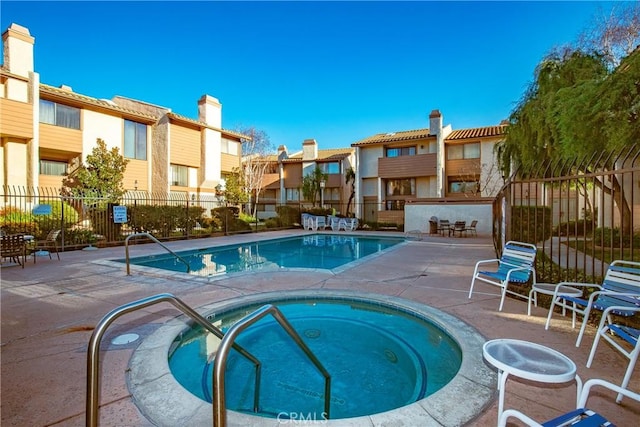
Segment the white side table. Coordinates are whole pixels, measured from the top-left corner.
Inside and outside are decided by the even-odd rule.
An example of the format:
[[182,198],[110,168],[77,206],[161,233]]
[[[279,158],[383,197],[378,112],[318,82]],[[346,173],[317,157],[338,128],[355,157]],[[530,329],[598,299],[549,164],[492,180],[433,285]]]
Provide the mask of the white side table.
[[512,339],[497,339],[488,341],[483,346],[483,355],[486,361],[498,369],[498,387],[499,393],[498,420],[502,414],[504,407],[504,399],[505,387],[508,376],[511,375],[533,381],[544,383],[564,383],[576,380],[577,386],[576,403],[582,390],[582,381],[578,375],[575,363],[563,354],[553,349],[531,342]]
[[[537,308],[537,294],[539,293],[551,296],[554,300],[557,295],[565,295],[574,297],[578,297],[582,296],[582,290],[570,286],[545,283],[535,283],[529,293],[528,308],[528,315],[531,315],[531,306],[532,300]],[[566,311],[563,307],[563,315],[567,314]]]

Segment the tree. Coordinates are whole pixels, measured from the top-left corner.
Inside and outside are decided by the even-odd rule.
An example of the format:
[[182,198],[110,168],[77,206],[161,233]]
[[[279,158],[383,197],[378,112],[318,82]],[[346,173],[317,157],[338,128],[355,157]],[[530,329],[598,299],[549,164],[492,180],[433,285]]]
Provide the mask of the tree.
[[350,217],[350,207],[352,203],[355,196],[355,187],[356,173],[354,168],[351,167],[346,170],[345,175],[345,183],[351,186],[351,192],[348,201],[346,211],[346,215]]
[[[616,166],[604,163],[609,157],[601,154],[611,153],[634,144],[640,140],[640,49],[636,49],[621,60],[617,67],[611,68],[607,51],[587,51],[583,49],[567,48],[553,52],[543,59],[536,69],[534,81],[510,116],[506,139],[496,146],[499,163],[504,175],[509,176],[513,166],[522,174],[537,173],[541,165],[553,163],[562,167],[548,168],[548,172],[557,175],[589,173],[592,168],[612,169]],[[612,174],[610,183],[599,181],[595,183],[606,193],[613,196],[622,218],[628,218],[631,212],[616,176]],[[573,164],[579,164],[581,169],[575,170]],[[623,222],[623,227],[630,225]]]
[[224,202],[225,205],[240,205],[248,202],[250,198],[247,190],[245,178],[246,175],[242,173],[238,168],[234,168],[231,174],[227,175],[225,179],[225,183],[224,187],[221,185],[216,186],[216,196],[220,202]]
[[315,207],[317,197],[321,190],[320,182],[324,181],[326,182],[328,178],[328,174],[322,172],[319,166],[316,165],[315,169],[309,174],[303,177],[302,190],[303,196],[305,200],[312,202],[312,206]]
[[63,193],[76,196],[91,195],[102,197],[106,202],[114,203],[118,201],[125,192],[122,182],[128,161],[120,154],[118,146],[109,150],[106,144],[102,139],[98,138],[91,154],[87,155],[85,163],[78,164],[72,171],[67,174],[63,180]]
[[274,150],[268,135],[263,130],[258,130],[254,127],[240,127],[235,131],[250,138],[242,138],[242,143],[244,179],[244,184],[249,194],[253,195],[253,208],[250,203],[249,210],[255,218],[260,194],[262,192],[264,184],[263,178],[270,164],[269,157]]

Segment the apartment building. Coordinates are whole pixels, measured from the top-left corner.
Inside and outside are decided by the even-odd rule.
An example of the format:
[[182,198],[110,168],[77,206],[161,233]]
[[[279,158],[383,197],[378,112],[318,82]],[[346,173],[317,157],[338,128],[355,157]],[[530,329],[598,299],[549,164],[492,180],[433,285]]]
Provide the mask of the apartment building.
[[109,149],[116,147],[129,161],[123,182],[125,189],[144,191],[165,195],[179,193],[193,198],[206,199],[215,197],[215,187],[224,182],[224,176],[241,165],[242,140],[248,137],[222,128],[222,106],[216,98],[205,94],[197,101],[198,117],[193,119],[173,113],[171,109],[120,96],[109,99],[98,99],[74,92],[71,86],[54,87],[40,82],[40,76],[34,69],[34,38],[25,27],[13,23],[2,35],[4,59],[0,72],[0,185],[26,188],[61,187],[63,175],[90,154],[98,139],[104,140]]
[[259,217],[275,216],[275,207],[279,205],[288,205],[307,208],[312,207],[313,202],[305,199],[302,193],[302,185],[304,177],[313,172],[318,166],[328,177],[321,191],[320,200],[316,200],[316,206],[323,205],[327,208],[334,208],[338,214],[346,214],[347,203],[351,194],[351,184],[347,185],[345,175],[349,168],[354,168],[355,162],[355,148],[319,149],[316,139],[308,139],[303,142],[301,151],[290,153],[284,145],[279,146],[277,154],[266,159],[269,163],[263,179],[264,188],[259,201]]
[[403,225],[406,204],[438,200],[442,201],[463,199],[470,200],[494,196],[503,182],[492,148],[504,138],[506,124],[470,129],[453,130],[451,125],[443,126],[443,117],[441,111],[433,110],[429,117],[429,128],[376,134],[351,144],[356,150],[356,172],[357,216],[365,221],[389,222]]

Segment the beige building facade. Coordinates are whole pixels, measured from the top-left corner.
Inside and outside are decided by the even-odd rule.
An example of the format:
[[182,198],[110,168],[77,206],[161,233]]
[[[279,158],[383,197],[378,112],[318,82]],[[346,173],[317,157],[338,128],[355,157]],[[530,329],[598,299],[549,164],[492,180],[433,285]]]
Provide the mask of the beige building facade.
[[224,182],[224,176],[241,165],[243,135],[222,128],[222,105],[216,98],[204,94],[198,101],[198,118],[192,119],[173,113],[171,109],[120,96],[109,99],[99,99],[74,92],[70,86],[54,87],[40,82],[40,76],[34,69],[34,38],[25,27],[13,23],[3,34],[4,62],[0,70],[0,185],[36,189],[45,187],[60,188],[64,174],[85,160],[95,146],[97,139],[102,139],[109,149],[116,148],[129,161],[123,183],[125,189],[168,195],[176,193],[199,199],[215,198],[215,187]]

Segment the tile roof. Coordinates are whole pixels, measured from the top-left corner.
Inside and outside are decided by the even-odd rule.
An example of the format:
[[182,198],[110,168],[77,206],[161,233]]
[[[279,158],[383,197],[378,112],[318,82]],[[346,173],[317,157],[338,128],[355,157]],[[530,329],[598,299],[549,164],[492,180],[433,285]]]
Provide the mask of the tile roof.
[[44,84],[40,84],[40,92],[54,96],[76,101],[86,105],[90,105],[118,112],[152,120],[156,120],[155,116],[137,111],[121,107],[111,101],[94,98],[76,93],[72,91],[54,87]]
[[[156,122],[159,116],[120,106],[110,100],[99,99],[80,94],[72,91],[59,88],[44,84],[40,84],[40,89],[41,93],[76,101],[86,105],[90,105],[149,120]],[[188,118],[168,111],[167,116],[171,118],[196,125],[200,127],[213,129],[241,139],[250,139],[250,137],[241,133],[224,129],[220,129],[207,125],[205,122]]]
[[428,138],[430,136],[428,127],[427,129],[422,129],[403,131],[377,134],[366,138],[351,144],[352,147],[357,146],[393,142],[409,141]]
[[[337,149],[332,149],[318,150],[318,155],[316,159],[313,159],[313,161],[327,161],[340,160],[345,158],[352,154],[355,151],[351,148],[339,148]],[[303,160],[303,156],[302,152],[299,152],[286,159],[282,161],[291,163],[300,162]]]
[[475,138],[492,137],[501,136],[505,134],[505,130],[507,125],[498,125],[496,126],[492,126],[476,128],[456,130],[451,132],[445,139],[445,141],[450,141],[455,140]]

